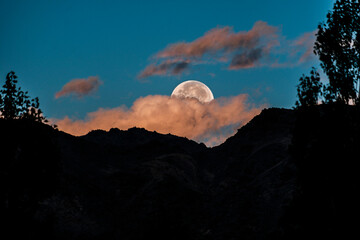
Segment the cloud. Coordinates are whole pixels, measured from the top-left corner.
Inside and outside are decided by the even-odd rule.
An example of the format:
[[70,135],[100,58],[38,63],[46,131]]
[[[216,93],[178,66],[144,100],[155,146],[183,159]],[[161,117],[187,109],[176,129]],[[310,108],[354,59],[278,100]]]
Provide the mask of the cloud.
[[240,127],[246,123],[261,111],[261,107],[256,107],[247,102],[247,94],[242,94],[234,97],[217,99],[207,104],[203,104],[195,99],[187,99],[183,100],[160,95],[152,95],[137,99],[129,109],[125,107],[119,107],[111,109],[100,109],[94,112],[88,114],[85,120],[73,120],[68,117],[61,119],[53,119],[52,121],[58,125],[59,129],[74,135],[83,135],[94,129],[101,129],[108,130],[111,128],[117,128],[125,130],[132,127],[141,127],[151,131],[155,131],[165,134],[170,133],[176,135],[185,137],[211,145],[219,144],[236,131]]
[[250,50],[259,47],[269,47],[273,44],[276,43],[278,28],[269,25],[265,22],[260,21],[256,22],[251,30],[247,32],[243,32],[235,33],[231,27],[216,28],[209,31],[203,36],[190,43],[180,43],[172,44],[156,55],[159,58],[167,58],[171,57],[184,58],[201,58],[207,55],[215,57],[219,54],[222,55],[226,55],[235,51]]
[[[191,42],[180,42],[171,44],[153,56],[152,61],[138,76],[139,79],[146,78],[155,75],[162,75],[166,76],[173,75],[178,75],[183,73],[194,65],[212,63],[229,63],[228,69],[233,70],[244,69],[265,66],[269,67],[302,63],[310,60],[315,37],[315,32],[306,33],[297,39],[286,41],[282,35],[279,27],[272,26],[265,22],[261,21],[257,21],[250,31],[235,32],[230,26],[213,28],[200,37]],[[282,59],[282,62],[274,64],[278,59]],[[292,58],[294,54],[299,58]]]
[[309,32],[306,32],[301,35],[293,40],[284,41],[282,49],[277,49],[277,54],[282,57],[282,61],[277,60],[272,63],[270,67],[294,67],[298,66],[307,62],[313,61],[315,58],[314,50],[314,45],[316,40],[316,36],[317,30]]
[[154,64],[152,64],[148,66],[142,71],[138,77],[141,79],[141,78],[145,78],[154,75],[167,75],[165,74],[173,75],[177,75],[182,73],[187,68],[189,63],[185,61],[179,61],[167,60],[158,65]]
[[94,76],[91,76],[86,79],[74,79],[64,85],[60,91],[55,94],[55,98],[57,99],[61,97],[65,97],[67,96],[74,95],[79,98],[81,98],[92,93],[93,93],[98,90],[99,86],[102,84],[102,80],[101,82],[98,77]]
[[257,21],[249,32],[234,32],[232,28],[227,26],[225,27],[212,29],[199,38],[191,42],[183,42],[172,44],[167,47],[155,55],[154,59],[159,60],[161,63],[152,63],[139,74],[137,78],[143,78],[155,75],[176,75],[180,74],[191,66],[191,64],[197,64],[207,62],[207,60],[215,60],[220,62],[232,59],[231,69],[247,68],[256,65],[263,54],[267,54],[272,47],[278,44],[278,28],[269,25],[265,22]]
[[313,52],[314,50],[314,44],[316,40],[316,34],[318,30],[313,31],[305,33],[299,37],[293,42],[294,50],[294,54],[300,53],[300,57],[298,61],[300,63],[302,63],[310,60],[315,56]]
[[229,67],[229,69],[233,69],[250,68],[255,67],[255,66],[261,58],[262,56],[262,50],[261,48],[257,48],[259,49],[250,50],[240,54],[235,55],[233,58]]

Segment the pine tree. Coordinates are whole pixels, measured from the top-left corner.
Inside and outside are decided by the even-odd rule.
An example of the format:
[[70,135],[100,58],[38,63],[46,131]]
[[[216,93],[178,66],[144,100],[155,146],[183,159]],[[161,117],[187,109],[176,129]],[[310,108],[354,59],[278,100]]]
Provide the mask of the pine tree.
[[21,87],[17,88],[16,84],[18,84],[17,77],[13,71],[12,71],[7,74],[5,83],[2,90],[0,90],[0,113],[2,118],[7,119],[25,119],[32,120],[40,122],[47,122],[46,118],[44,117],[40,108],[39,107],[39,98],[30,99],[27,91],[25,92],[21,90]]
[[2,90],[0,90],[0,93],[3,95],[0,107],[0,111],[3,118],[6,119],[13,119],[20,114],[20,110],[17,105],[20,100],[22,99],[18,99],[18,90],[16,89],[17,77],[14,72],[13,73],[12,71],[7,74],[5,83]]

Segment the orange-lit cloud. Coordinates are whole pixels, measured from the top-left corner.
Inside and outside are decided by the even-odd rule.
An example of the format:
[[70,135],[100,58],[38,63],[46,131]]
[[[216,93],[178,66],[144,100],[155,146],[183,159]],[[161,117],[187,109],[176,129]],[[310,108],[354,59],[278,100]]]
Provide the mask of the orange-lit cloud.
[[280,28],[268,24],[262,21],[257,21],[254,25],[251,30],[243,32],[234,32],[232,28],[228,26],[215,28],[207,32],[202,36],[191,42],[182,42],[171,44],[153,56],[152,61],[138,76],[139,79],[149,77],[155,75],[179,75],[193,66],[197,64],[216,63],[228,63],[228,69],[233,70],[244,69],[265,66],[274,67],[296,65],[312,59],[312,50],[315,39],[315,32],[306,33],[294,40],[287,40],[281,33]]
[[73,120],[67,117],[63,119],[53,121],[58,125],[59,129],[74,135],[83,135],[94,129],[101,129],[108,130],[111,128],[118,128],[124,130],[133,127],[139,127],[165,134],[169,133],[213,145],[219,144],[232,134],[240,127],[251,119],[261,111],[261,107],[255,107],[247,102],[247,95],[244,94],[229,98],[217,99],[207,104],[203,104],[195,99],[187,99],[183,100],[159,95],[143,97],[136,100],[133,104],[131,108],[120,107],[111,109],[102,109],[88,114],[85,120]]
[[99,87],[102,83],[102,81],[100,81],[98,77],[91,76],[86,79],[74,79],[64,85],[60,91],[55,94],[55,99],[62,97],[73,95],[80,98],[95,92]]
[[157,54],[157,58],[179,57],[188,58],[200,58],[207,54],[216,56],[220,51],[224,54],[231,53],[235,51],[250,50],[260,47],[265,48],[276,43],[278,28],[269,25],[265,22],[259,21],[256,22],[251,30],[247,32],[241,32],[235,33],[231,27],[215,28],[209,31],[203,36],[189,43],[178,43],[170,45],[162,51]]
[[304,33],[295,39],[291,40],[284,41],[282,49],[277,49],[278,55],[283,57],[282,61],[275,60],[271,65],[271,67],[293,67],[298,66],[304,63],[312,61],[315,59],[314,49],[314,45],[316,40],[316,36],[317,30],[313,31]]
[[167,47],[155,55],[155,59],[160,60],[158,64],[152,63],[141,72],[138,77],[143,78],[153,75],[175,75],[180,74],[190,66],[190,63],[201,63],[209,59],[214,59],[221,62],[231,58],[230,69],[248,68],[257,65],[262,56],[267,54],[272,47],[278,44],[278,28],[269,25],[265,22],[258,20],[250,31],[235,33],[231,27],[213,28],[201,37],[191,42],[183,42],[172,44]]
[[315,56],[313,52],[314,48],[314,42],[315,44],[317,30],[314,31],[305,33],[296,39],[293,44],[295,53],[299,52],[300,53],[300,57],[298,62],[301,63],[305,62],[312,59]]

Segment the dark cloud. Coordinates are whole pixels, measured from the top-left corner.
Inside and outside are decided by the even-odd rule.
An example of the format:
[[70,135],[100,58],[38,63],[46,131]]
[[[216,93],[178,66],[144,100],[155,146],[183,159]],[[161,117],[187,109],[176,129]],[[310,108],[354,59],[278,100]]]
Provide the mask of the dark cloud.
[[177,75],[181,73],[187,68],[188,68],[189,64],[190,63],[184,62],[180,62],[176,64],[175,65],[173,68],[172,73],[175,75]]
[[152,64],[146,67],[138,76],[139,79],[144,78],[146,78],[153,75],[168,75],[166,74],[173,75],[178,75],[185,71],[189,65],[189,63],[184,61],[178,61],[180,62],[169,60],[156,65],[157,64]]
[[243,54],[238,54],[233,57],[231,63],[229,67],[230,69],[234,69],[251,68],[257,65],[263,54],[263,50],[259,48],[257,49],[252,50],[242,53]]

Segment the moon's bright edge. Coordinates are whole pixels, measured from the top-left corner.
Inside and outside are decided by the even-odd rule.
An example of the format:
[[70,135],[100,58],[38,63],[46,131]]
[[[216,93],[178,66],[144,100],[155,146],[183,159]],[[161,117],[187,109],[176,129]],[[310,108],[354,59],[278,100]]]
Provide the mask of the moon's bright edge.
[[203,83],[195,80],[190,80],[183,82],[176,87],[173,91],[171,95],[171,97],[182,98],[180,99],[187,98],[194,98],[198,100],[202,103],[206,103],[211,102],[214,98],[212,91]]

